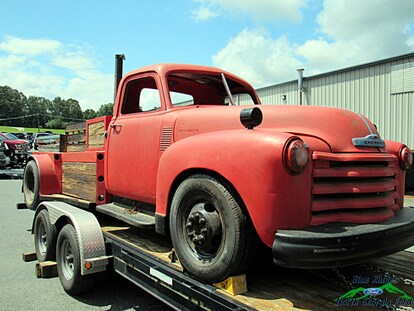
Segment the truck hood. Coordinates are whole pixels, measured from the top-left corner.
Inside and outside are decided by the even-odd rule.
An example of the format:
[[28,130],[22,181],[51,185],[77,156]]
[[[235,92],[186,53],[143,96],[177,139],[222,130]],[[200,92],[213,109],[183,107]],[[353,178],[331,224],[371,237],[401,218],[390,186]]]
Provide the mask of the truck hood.
[[[363,137],[372,134],[378,134],[374,125],[366,118],[349,110],[337,108],[313,106],[278,106],[263,105],[254,107],[261,108],[263,115],[263,121],[261,125],[255,128],[255,130],[263,130],[270,129],[293,134],[300,136],[306,141],[306,137],[313,137],[323,141],[330,147],[332,152],[378,152],[378,148],[368,147],[355,147],[351,139]],[[187,108],[179,111],[176,121],[174,136],[176,141],[191,135],[221,130],[238,129],[244,128],[239,119],[240,110],[254,106],[204,106]]]
[[5,139],[6,140],[2,140],[10,146],[23,145],[27,144],[27,141],[18,139],[13,140]]

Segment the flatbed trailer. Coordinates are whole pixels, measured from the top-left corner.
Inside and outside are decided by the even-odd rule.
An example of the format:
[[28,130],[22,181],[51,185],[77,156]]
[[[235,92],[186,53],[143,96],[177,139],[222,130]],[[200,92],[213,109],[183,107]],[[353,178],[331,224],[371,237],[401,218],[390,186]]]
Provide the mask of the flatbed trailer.
[[[115,271],[138,285],[177,310],[190,309],[231,310],[332,310],[339,305],[334,301],[353,288],[341,279],[343,275],[351,284],[355,277],[360,277],[387,281],[387,274],[391,279],[401,275],[405,282],[401,278],[396,286],[414,298],[414,285],[408,281],[414,279],[414,271],[412,267],[414,260],[414,253],[405,251],[374,261],[337,270],[306,270],[277,267],[270,262],[259,261],[246,275],[246,279],[248,291],[234,296],[226,291],[215,286],[200,283],[180,271],[171,260],[172,251],[169,245],[162,242],[131,228],[103,227],[104,237],[112,245]],[[405,305],[412,308],[414,304],[412,300]],[[355,307],[349,306],[352,311]]]
[[[396,293],[387,292],[376,306],[391,310],[403,307],[407,310],[413,310],[414,284],[414,271],[412,267],[414,260],[414,253],[405,251],[366,263],[338,269],[315,270],[293,269],[274,266],[270,260],[263,259],[256,262],[246,274],[247,292],[235,295],[225,289],[212,284],[204,284],[192,278],[184,272],[176,258],[170,242],[166,239],[153,234],[151,230],[139,229],[103,215],[96,215],[104,240],[108,263],[116,272],[137,285],[176,310],[332,310],[340,305],[342,310],[370,310],[368,303],[375,304],[375,299],[365,303],[366,308],[355,298],[340,299],[343,295],[360,288],[369,286],[377,288],[392,282],[400,292]],[[411,299],[398,300],[404,292]],[[78,207],[73,207],[74,211],[79,212]],[[49,211],[54,210],[49,205]],[[70,214],[70,208],[65,212]],[[50,265],[50,262],[40,263]]]

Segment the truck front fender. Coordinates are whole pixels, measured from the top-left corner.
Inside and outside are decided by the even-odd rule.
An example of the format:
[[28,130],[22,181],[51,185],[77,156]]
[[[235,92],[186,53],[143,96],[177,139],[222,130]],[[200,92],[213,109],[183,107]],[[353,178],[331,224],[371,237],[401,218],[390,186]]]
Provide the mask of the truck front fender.
[[310,215],[310,194],[302,190],[311,188],[311,176],[309,167],[299,176],[291,176],[285,168],[283,161],[283,153],[286,143],[295,135],[269,130],[256,130],[234,130],[214,132],[192,136],[181,140],[171,145],[161,156],[158,171],[157,185],[156,212],[158,216],[164,217],[168,215],[169,205],[174,194],[175,187],[182,176],[186,176],[189,171],[211,171],[227,180],[238,193],[244,204],[259,236],[265,244],[271,247],[276,229],[287,228],[297,228],[309,225]]

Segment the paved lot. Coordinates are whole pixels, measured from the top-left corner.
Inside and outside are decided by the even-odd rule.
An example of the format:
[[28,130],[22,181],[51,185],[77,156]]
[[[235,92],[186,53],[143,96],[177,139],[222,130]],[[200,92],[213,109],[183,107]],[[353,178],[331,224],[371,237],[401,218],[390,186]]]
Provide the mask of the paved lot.
[[13,169],[7,168],[9,169],[0,169],[0,179],[21,179],[23,176],[23,169]]
[[22,202],[22,196],[20,192],[21,180],[2,180],[0,182],[0,288],[0,310],[136,310],[170,310],[167,306],[132,283],[115,274],[104,277],[92,292],[80,297],[72,297],[65,293],[61,286],[58,278],[46,279],[37,279],[34,274],[35,262],[24,263],[22,259],[22,253],[34,251],[33,237],[30,233],[33,212],[28,210],[16,210],[16,203]]

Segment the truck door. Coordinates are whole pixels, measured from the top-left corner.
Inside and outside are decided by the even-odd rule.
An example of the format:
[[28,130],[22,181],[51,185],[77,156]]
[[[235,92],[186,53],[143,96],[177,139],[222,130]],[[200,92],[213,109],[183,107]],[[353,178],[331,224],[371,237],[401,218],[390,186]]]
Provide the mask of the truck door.
[[165,110],[160,92],[161,88],[158,75],[148,73],[131,77],[122,85],[120,107],[115,111],[116,116],[112,121],[108,130],[106,180],[107,190],[114,195],[134,200],[155,204],[156,177],[157,173],[161,126]]

